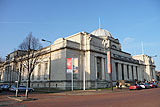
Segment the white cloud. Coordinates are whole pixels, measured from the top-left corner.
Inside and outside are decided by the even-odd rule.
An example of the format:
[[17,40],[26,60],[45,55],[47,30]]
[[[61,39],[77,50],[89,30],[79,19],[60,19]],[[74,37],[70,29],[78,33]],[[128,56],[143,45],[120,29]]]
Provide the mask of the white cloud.
[[133,42],[135,39],[130,37],[126,37],[125,39],[124,37],[123,44],[126,45],[127,45]]

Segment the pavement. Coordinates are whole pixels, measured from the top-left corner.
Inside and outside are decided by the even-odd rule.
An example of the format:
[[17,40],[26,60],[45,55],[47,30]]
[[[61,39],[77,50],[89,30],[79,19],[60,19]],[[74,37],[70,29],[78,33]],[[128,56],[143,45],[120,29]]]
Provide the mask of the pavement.
[[[59,91],[47,93],[41,92],[35,92],[29,93],[29,97],[27,99],[24,95],[26,94],[24,93],[18,93],[19,97],[15,97],[15,93],[8,92],[0,93],[0,107],[2,106],[3,107],[7,106],[8,107],[40,107],[65,107],[76,107],[74,106],[83,107],[100,107],[100,105],[104,107],[128,107],[128,106],[135,107],[135,106],[140,107],[151,107],[153,104],[153,107],[160,107],[160,100],[158,99],[160,94],[159,95],[160,88],[156,88],[140,90],[135,90],[131,91],[127,88],[119,89],[114,88],[114,90],[108,89],[88,90],[84,90],[64,91]],[[138,103],[141,105],[137,106],[137,104]],[[154,103],[152,103],[150,105],[150,101]],[[131,103],[132,105],[132,106],[130,105]]]
[[[60,95],[64,96],[68,95],[77,96],[94,95],[99,95],[109,93],[115,93],[129,91],[129,90],[128,88],[124,88],[120,89],[114,88],[113,91],[110,89],[100,89],[94,90],[96,89],[88,90],[80,90],[66,91],[58,91],[56,90],[49,93],[50,92],[46,93],[49,95]],[[20,101],[24,101],[39,100],[36,98],[32,98],[34,97],[29,96],[28,98],[23,95],[21,96],[16,97],[15,95],[12,95],[8,96],[8,98],[13,100]],[[32,96],[34,96],[35,93],[36,94],[43,94],[45,93],[40,93],[36,92],[34,93],[33,91],[32,95],[33,94]]]
[[63,92],[57,93],[53,93],[56,95],[95,95],[100,94],[113,93],[122,92],[129,91],[129,89],[127,88],[120,89],[114,88],[113,91],[110,89],[102,89],[94,90],[96,89],[90,90],[76,90]]

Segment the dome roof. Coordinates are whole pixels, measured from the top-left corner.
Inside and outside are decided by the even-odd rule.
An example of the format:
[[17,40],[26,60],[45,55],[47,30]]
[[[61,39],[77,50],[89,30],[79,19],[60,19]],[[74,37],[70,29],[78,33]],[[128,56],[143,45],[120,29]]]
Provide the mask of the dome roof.
[[101,28],[100,28],[96,30],[95,30],[92,32],[91,33],[92,35],[99,36],[107,36],[112,37],[111,33],[108,31]]

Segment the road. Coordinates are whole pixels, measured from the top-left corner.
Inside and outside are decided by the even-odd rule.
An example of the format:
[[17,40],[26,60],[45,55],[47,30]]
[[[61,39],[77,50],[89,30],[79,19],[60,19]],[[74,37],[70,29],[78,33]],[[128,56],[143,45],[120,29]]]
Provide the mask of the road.
[[160,107],[160,88],[153,88],[155,89],[150,89],[131,91],[117,92],[111,93],[107,93],[91,95],[65,95],[47,94],[31,94],[30,97],[37,98],[38,100],[27,101],[19,102],[5,99],[7,95],[5,95],[0,96],[0,104],[2,101],[2,96],[4,97],[3,99],[9,101],[10,101],[7,107],[12,106],[16,107],[14,106],[25,107],[23,106],[32,107]]

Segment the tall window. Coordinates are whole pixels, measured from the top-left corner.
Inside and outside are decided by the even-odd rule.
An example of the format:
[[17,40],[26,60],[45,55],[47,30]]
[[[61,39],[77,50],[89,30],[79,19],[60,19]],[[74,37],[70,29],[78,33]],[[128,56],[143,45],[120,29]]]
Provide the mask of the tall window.
[[153,79],[154,78],[153,73],[153,68],[151,68],[151,78]]
[[134,80],[134,76],[133,65],[132,68],[132,80]]
[[32,72],[32,80],[34,80],[34,72]]
[[124,80],[124,71],[123,64],[121,64],[122,72],[122,80]]
[[41,70],[41,64],[39,64],[38,67],[38,71],[37,80],[40,80]]
[[118,72],[118,63],[115,63],[116,69],[116,80],[118,80],[118,75],[119,77]]
[[47,80],[48,66],[48,62],[45,63],[44,72],[44,80]]
[[138,76],[137,65],[136,67],[136,77],[138,81]]
[[141,69],[142,73],[142,80],[144,80],[144,69]]
[[127,76],[129,80],[129,65],[127,65]]
[[101,62],[101,58],[99,57],[97,57],[97,79],[102,79],[102,74],[101,65],[102,67]]
[[24,76],[25,68],[23,68],[22,75],[22,80],[24,80]]
[[5,69],[6,75],[5,74],[6,81],[9,81],[9,68],[8,65]]

